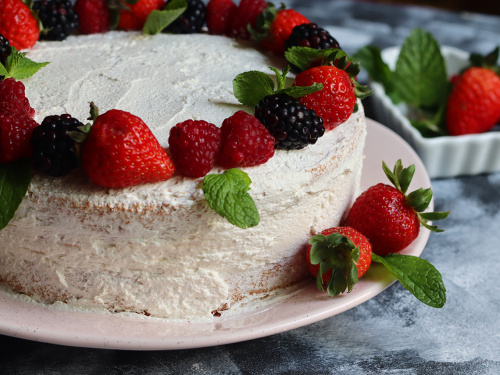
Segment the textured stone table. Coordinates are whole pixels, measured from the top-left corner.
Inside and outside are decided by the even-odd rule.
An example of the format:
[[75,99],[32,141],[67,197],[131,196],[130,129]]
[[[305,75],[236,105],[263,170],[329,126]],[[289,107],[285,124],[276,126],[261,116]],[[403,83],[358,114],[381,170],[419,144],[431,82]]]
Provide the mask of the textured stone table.
[[[376,297],[344,313],[308,326],[272,336],[240,343],[208,348],[171,351],[135,352],[67,347],[0,336],[0,373],[5,374],[384,374],[500,374],[500,236],[500,173],[488,175],[432,180],[436,210],[452,210],[452,214],[443,225],[447,231],[438,235],[432,234],[422,256],[432,262],[442,273],[447,290],[448,302],[443,309],[433,309],[419,302],[397,283]],[[401,43],[413,27],[422,27],[432,32],[441,43],[469,51],[488,52],[500,43],[500,17],[474,14],[460,14],[423,8],[381,5],[343,1],[291,1],[285,2],[322,26],[328,26],[346,50],[352,52],[369,43],[384,47]],[[367,112],[370,116],[370,102],[366,101]]]

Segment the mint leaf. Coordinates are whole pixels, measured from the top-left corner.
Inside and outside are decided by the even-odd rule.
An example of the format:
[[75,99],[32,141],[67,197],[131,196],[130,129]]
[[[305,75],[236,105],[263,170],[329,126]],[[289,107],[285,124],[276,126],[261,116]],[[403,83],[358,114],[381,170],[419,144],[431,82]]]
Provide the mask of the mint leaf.
[[0,230],[6,226],[13,217],[16,211],[26,194],[31,180],[30,165],[29,160],[23,160],[4,164],[0,164]]
[[376,46],[367,46],[360,49],[354,54],[354,58],[359,61],[361,65],[367,72],[371,80],[382,84],[387,94],[390,95],[393,91],[393,73],[387,64],[383,61],[380,48]]
[[414,256],[398,254],[392,254],[382,257],[372,253],[372,261],[383,264],[396,279],[420,301],[432,307],[439,308],[443,307],[446,302],[446,289],[442,280],[442,276],[439,272],[431,263],[424,259]]
[[154,35],[159,33],[177,19],[187,8],[187,4],[186,0],[173,0],[168,2],[163,10],[153,10],[149,15],[144,25],[143,29],[143,33],[149,35]]
[[11,47],[11,53],[6,60],[5,65],[0,64],[0,75],[5,76],[5,78],[15,78],[16,80],[20,80],[31,77],[39,70],[43,67],[49,64],[49,62],[38,63],[33,61],[26,57],[27,52],[19,52],[15,47]]
[[260,222],[260,217],[256,206],[252,198],[247,192],[252,181],[247,174],[239,169],[234,168],[227,170],[221,174],[210,174],[206,176],[203,181],[203,191],[210,207],[221,216],[226,218],[229,222],[243,229],[255,226]]
[[266,96],[274,93],[274,82],[268,74],[257,71],[250,71],[239,74],[233,79],[233,88],[234,94],[238,101],[243,104],[249,106],[256,106],[259,102],[262,99]]
[[301,71],[307,70],[313,62],[324,60],[333,52],[337,49],[328,49],[320,50],[308,47],[303,47],[295,46],[290,48],[285,51],[285,57],[288,62],[296,67]]
[[447,96],[448,84],[445,62],[438,43],[431,34],[421,29],[414,29],[404,43],[401,49],[396,65],[394,73],[394,88],[397,94],[401,99],[417,108],[426,107],[438,107]]
[[295,86],[288,88],[286,88],[282,90],[276,91],[277,95],[279,93],[285,93],[295,98],[299,98],[314,92],[322,90],[324,86],[320,83],[315,83],[310,86]]

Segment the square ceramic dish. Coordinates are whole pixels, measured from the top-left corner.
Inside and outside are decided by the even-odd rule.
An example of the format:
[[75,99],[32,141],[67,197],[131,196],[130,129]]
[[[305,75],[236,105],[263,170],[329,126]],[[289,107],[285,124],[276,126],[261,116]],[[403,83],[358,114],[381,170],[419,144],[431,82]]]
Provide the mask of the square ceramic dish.
[[[474,175],[500,171],[500,128],[498,124],[493,130],[486,133],[460,136],[445,136],[433,138],[424,138],[411,124],[407,117],[405,117],[406,109],[404,105],[395,105],[386,94],[382,85],[373,81],[370,86],[373,91],[372,98],[376,120],[390,128],[400,135],[414,148],[421,158],[431,178],[441,178],[465,175]],[[446,61],[447,71],[449,76],[458,72],[468,64],[469,53],[450,47],[442,47],[442,53]],[[399,54],[400,47],[392,47],[382,51],[383,59],[393,70]]]

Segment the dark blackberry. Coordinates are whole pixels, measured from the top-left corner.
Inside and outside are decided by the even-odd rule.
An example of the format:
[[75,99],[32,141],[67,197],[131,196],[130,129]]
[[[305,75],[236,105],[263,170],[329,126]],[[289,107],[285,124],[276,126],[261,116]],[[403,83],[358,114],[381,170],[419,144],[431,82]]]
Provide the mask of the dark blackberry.
[[331,36],[329,32],[314,23],[309,23],[303,24],[294,27],[290,36],[285,43],[285,49],[288,49],[294,46],[308,47],[316,49],[323,49],[336,48],[340,49],[340,46],[336,39]]
[[[200,32],[205,23],[206,15],[206,6],[202,0],[187,0],[187,8],[183,14],[166,28],[164,31],[167,32],[179,34],[187,34],[196,33]],[[167,5],[168,3],[172,0],[167,1]]]
[[7,57],[11,54],[11,46],[7,38],[5,38],[1,33],[0,36],[0,64],[5,65]]
[[40,1],[35,1],[33,5],[34,10],[38,11],[38,16],[43,26],[43,29],[40,35],[40,39],[56,41],[60,41],[65,39],[72,34],[74,30],[78,28],[78,15],[74,12],[72,2],[69,0],[42,0]]
[[321,117],[317,116],[314,110],[308,109],[296,99],[286,94],[275,94],[267,96],[261,100],[255,109],[255,117],[261,121],[268,129],[275,139],[275,149],[300,149],[306,147],[307,145],[316,143],[317,139],[323,135],[325,131]]
[[34,168],[38,171],[46,173],[53,176],[61,176],[65,175],[78,166],[79,162],[76,144],[74,140],[70,137],[69,132],[76,131],[78,127],[83,125],[81,122],[67,114],[59,115],[55,115],[46,117],[39,126],[34,129],[30,141],[33,151],[32,157],[34,164]]

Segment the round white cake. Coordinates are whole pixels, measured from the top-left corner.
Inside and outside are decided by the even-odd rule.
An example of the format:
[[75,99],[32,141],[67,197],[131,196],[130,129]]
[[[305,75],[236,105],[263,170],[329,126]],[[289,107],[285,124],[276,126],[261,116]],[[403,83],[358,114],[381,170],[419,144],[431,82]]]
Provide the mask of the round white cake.
[[[316,144],[297,151],[277,150],[273,158],[263,165],[244,169],[252,181],[250,193],[260,213],[261,221],[256,227],[241,230],[210,209],[200,186],[201,180],[175,175],[167,181],[122,189],[105,189],[92,184],[81,168],[62,178],[56,178],[35,174],[27,195],[10,224],[0,232],[0,279],[17,292],[26,294],[43,303],[63,302],[76,307],[103,307],[112,312],[128,311],[162,318],[196,320],[236,314],[243,307],[259,306],[305,278],[307,273],[304,250],[311,235],[339,223],[358,194],[366,129],[362,108],[346,122],[323,136]],[[189,119],[205,120],[220,126],[223,120],[238,110],[253,110],[239,104],[232,94],[232,80],[238,74],[252,69],[270,73],[269,66],[279,66],[285,63],[256,50],[254,44],[245,44],[229,38],[202,34],[145,36],[138,33],[113,32],[88,36],[73,36],[62,42],[38,42],[27,56],[36,61],[50,61],[49,65],[25,81],[27,95],[39,122],[47,115],[69,113],[84,123],[89,113],[89,102],[93,101],[102,112],[112,109],[124,110],[142,118],[163,146],[167,149],[169,131],[176,123]],[[223,169],[215,168],[211,173],[222,173]]]

